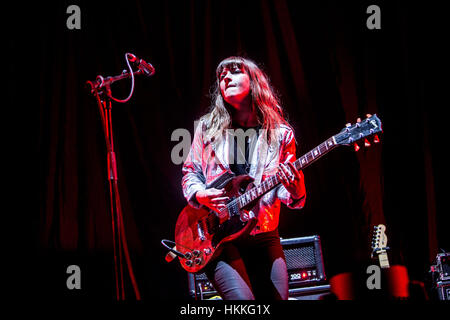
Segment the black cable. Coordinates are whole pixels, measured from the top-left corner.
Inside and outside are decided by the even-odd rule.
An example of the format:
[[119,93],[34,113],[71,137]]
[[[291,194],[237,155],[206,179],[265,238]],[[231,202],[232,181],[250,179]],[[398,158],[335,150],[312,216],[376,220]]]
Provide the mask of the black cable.
[[165,247],[171,252],[178,256],[179,257],[186,259],[188,258],[182,253],[168,246],[165,242],[168,242],[174,245],[175,247],[176,243],[175,242],[170,240],[164,239],[162,241],[161,239],[161,244]]

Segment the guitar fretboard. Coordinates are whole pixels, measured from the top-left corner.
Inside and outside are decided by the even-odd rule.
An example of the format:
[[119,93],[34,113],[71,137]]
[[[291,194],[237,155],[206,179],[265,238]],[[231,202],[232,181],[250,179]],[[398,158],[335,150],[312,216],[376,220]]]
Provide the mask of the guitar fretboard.
[[[278,178],[276,174],[265,179],[260,185],[253,188],[249,190],[236,199],[237,204],[239,208],[242,208],[254,200],[266,193],[280,184],[280,180]],[[296,160],[293,164],[297,170],[303,169],[330,151],[337,146],[335,138],[333,136],[305,154]]]

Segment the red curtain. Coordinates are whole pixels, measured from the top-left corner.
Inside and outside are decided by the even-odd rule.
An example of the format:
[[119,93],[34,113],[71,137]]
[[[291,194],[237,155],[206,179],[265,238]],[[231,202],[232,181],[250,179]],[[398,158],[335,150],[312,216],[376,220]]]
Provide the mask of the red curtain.
[[[38,71],[39,103],[38,126],[33,133],[39,154],[39,212],[33,212],[34,241],[28,245],[40,255],[49,258],[45,270],[52,270],[76,254],[76,261],[91,261],[92,257],[105,256],[104,269],[112,268],[112,240],[106,168],[106,153],[100,119],[94,98],[84,84],[98,75],[109,76],[120,74],[126,67],[124,53],[130,52],[152,63],[157,70],[153,78],[136,78],[134,97],[125,105],[113,103],[113,123],[118,165],[119,184],[128,242],[144,297],[166,298],[187,295],[185,275],[176,264],[166,265],[160,239],[172,238],[177,215],[186,203],[181,193],[181,167],[171,161],[170,152],[177,142],[171,141],[171,133],[178,128],[186,128],[193,134],[193,122],[207,110],[216,64],[229,55],[245,55],[261,65],[278,91],[297,136],[299,156],[367,113],[377,113],[383,122],[384,130],[380,143],[355,154],[351,148],[340,148],[305,170],[308,199],[303,212],[292,212],[283,207],[279,234],[285,238],[317,234],[321,235],[327,276],[353,269],[370,256],[370,231],[373,224],[386,223],[394,260],[407,266],[414,278],[420,279],[439,248],[448,244],[441,222],[445,211],[441,174],[445,167],[440,155],[441,127],[434,126],[438,114],[436,80],[428,73],[437,63],[435,44],[427,26],[413,23],[425,12],[423,8],[410,5],[405,7],[398,3],[380,2],[382,13],[382,30],[368,30],[365,24],[367,3],[322,2],[315,4],[296,1],[191,1],[172,3],[139,1],[118,3],[81,1],[81,30],[68,30],[65,26],[67,4],[43,5],[37,9],[38,27],[24,33],[28,42],[14,42],[14,48],[35,51],[34,64]],[[130,83],[124,81],[113,86],[113,95],[122,98],[129,94]],[[106,287],[111,275],[108,271],[100,285]]]

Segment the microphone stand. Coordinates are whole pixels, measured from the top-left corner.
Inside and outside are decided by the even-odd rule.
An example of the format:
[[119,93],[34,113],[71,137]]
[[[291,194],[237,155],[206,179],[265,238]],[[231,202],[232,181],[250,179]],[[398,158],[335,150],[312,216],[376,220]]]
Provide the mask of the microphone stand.
[[[110,205],[112,224],[112,228],[114,252],[114,266],[116,297],[117,300],[125,300],[125,294],[123,268],[123,259],[125,258],[129,274],[137,300],[140,300],[140,295],[132,268],[131,262],[127,245],[118,185],[117,165],[114,147],[113,132],[111,112],[112,100],[117,100],[112,97],[110,85],[114,82],[132,77],[130,73],[125,70],[121,75],[105,78],[98,76],[96,82],[86,81],[91,87],[91,93],[95,96],[100,114],[105,138],[107,153],[107,165],[109,186],[110,198]],[[137,71],[133,72],[133,76],[144,73],[141,68]]]

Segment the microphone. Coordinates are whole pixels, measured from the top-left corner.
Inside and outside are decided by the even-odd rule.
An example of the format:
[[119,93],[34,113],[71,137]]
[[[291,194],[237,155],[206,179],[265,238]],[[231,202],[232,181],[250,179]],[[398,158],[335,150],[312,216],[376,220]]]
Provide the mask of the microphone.
[[150,77],[151,76],[155,73],[155,68],[149,63],[148,63],[142,59],[140,59],[134,55],[130,53],[127,53],[127,57],[129,61],[138,65],[139,69],[143,71],[144,73],[145,74]]

